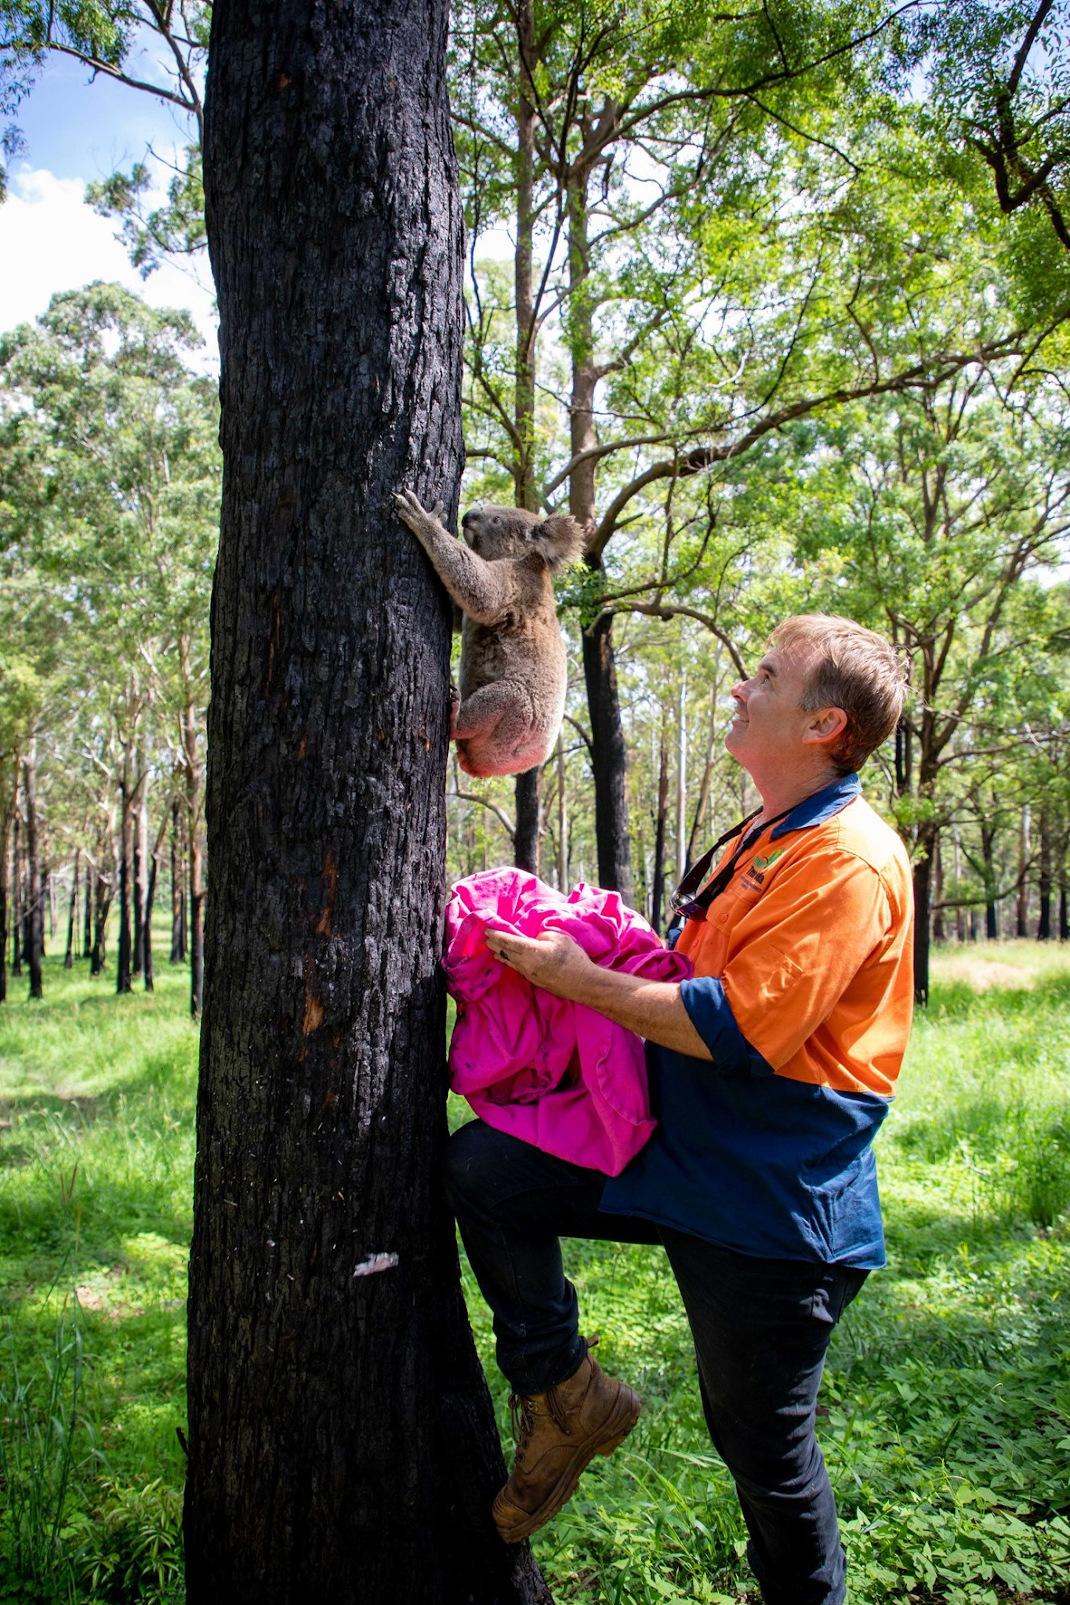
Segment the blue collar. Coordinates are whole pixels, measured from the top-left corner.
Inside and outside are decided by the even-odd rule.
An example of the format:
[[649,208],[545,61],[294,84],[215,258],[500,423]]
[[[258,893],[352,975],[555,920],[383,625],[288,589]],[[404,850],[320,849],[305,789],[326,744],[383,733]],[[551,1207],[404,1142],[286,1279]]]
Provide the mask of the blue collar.
[[839,812],[862,793],[858,773],[851,773],[841,777],[803,800],[770,832],[770,841],[799,829],[821,824]]

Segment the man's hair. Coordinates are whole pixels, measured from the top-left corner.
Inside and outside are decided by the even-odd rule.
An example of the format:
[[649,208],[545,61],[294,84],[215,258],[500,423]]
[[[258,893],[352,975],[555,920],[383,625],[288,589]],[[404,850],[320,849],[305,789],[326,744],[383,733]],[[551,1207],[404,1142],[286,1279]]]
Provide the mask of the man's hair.
[[893,732],[902,714],[907,689],[903,665],[893,646],[878,633],[843,617],[825,614],[804,614],[788,618],[771,633],[770,645],[790,655],[799,652],[813,656],[801,705],[806,712],[833,705],[847,713],[846,728],[828,750],[831,760],[843,775],[860,769],[869,755]]

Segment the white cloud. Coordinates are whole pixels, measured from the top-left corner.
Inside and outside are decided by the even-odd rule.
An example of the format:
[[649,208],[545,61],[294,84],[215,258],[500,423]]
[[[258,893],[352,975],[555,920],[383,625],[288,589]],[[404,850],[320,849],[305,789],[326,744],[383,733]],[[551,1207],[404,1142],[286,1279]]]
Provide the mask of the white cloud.
[[61,179],[47,169],[21,166],[11,174],[8,200],[0,207],[0,261],[4,262],[0,294],[0,328],[8,329],[41,315],[56,292],[81,287],[97,279],[116,280],[140,295],[153,307],[180,306],[189,310],[206,342],[198,366],[217,368],[216,317],[206,255],[194,264],[165,263],[145,281],[131,265],[111,220],[98,215],[84,203],[84,184],[78,179]]

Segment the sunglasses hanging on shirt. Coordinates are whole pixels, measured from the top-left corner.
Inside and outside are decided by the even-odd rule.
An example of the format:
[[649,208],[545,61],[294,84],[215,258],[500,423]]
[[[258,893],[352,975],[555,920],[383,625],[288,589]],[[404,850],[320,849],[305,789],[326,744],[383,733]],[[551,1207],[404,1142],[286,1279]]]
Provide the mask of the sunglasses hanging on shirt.
[[[754,830],[748,831],[747,827],[757,820],[762,810],[756,809],[721,836],[683,878],[669,900],[675,917],[672,924],[688,919],[704,919],[710,905],[730,884],[740,859],[750,846],[754,844],[764,831],[787,817],[798,804],[793,804],[770,819],[760,823]],[[718,853],[738,832],[740,836],[739,843],[727,862],[708,885],[696,895],[698,889]]]

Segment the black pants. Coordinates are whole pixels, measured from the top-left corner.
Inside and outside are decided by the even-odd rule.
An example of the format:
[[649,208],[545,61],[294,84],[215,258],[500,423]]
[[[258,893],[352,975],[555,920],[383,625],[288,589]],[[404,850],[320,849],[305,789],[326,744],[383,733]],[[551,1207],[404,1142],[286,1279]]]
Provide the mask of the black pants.
[[712,1441],[733,1477],[750,1536],[748,1557],[768,1605],[840,1605],[845,1597],[844,1567],[835,1504],[815,1432],[816,1402],[828,1339],[839,1316],[865,1281],[866,1272],[840,1266],[746,1256],[644,1220],[600,1212],[602,1174],[567,1163],[477,1121],[457,1131],[448,1148],[447,1187],[474,1274],[493,1314],[499,1366],[516,1392],[537,1393],[572,1374],[585,1353],[574,1286],[564,1277],[559,1236],[663,1245],[678,1284],[694,1338],[703,1408]]

